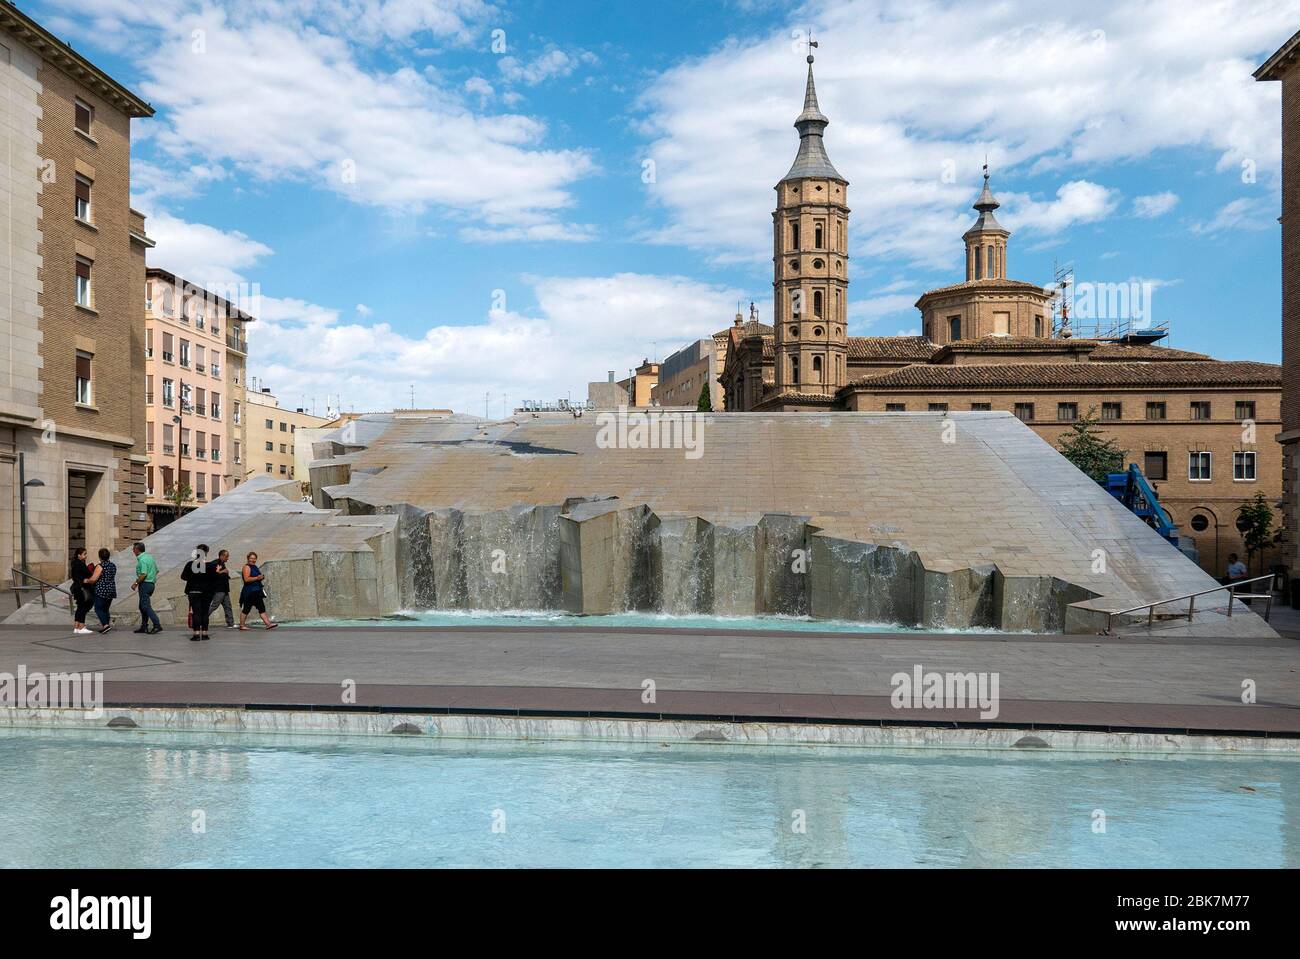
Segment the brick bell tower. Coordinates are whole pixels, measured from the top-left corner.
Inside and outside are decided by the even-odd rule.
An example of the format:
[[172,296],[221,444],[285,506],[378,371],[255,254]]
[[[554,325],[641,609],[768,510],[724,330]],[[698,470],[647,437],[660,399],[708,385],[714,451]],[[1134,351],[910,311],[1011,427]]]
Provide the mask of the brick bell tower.
[[778,391],[830,394],[847,383],[847,303],[848,229],[847,182],[833,166],[826,153],[822,135],[829,121],[819,109],[814,82],[812,48],[818,45],[810,39],[804,109],[794,123],[801,139],[797,155],[787,175],[776,185],[777,205],[774,216],[774,306],[775,382]]

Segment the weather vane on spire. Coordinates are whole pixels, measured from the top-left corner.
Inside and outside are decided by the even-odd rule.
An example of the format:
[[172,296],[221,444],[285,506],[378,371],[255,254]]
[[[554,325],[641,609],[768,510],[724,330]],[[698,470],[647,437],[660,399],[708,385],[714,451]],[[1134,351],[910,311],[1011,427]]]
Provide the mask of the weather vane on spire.
[[807,33],[807,45],[808,49],[807,62],[811,64],[815,61],[812,52],[813,49],[818,48],[819,45],[817,41],[813,40],[811,29]]

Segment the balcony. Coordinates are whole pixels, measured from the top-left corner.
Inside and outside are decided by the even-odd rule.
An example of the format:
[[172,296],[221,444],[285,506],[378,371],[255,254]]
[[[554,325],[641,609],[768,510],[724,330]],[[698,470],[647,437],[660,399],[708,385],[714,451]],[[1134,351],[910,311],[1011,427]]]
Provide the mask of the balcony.
[[168,409],[174,409],[175,407],[174,399],[171,397],[164,396],[162,405]]
[[164,362],[169,363],[174,363],[174,353],[165,351],[162,354],[162,358]]
[[198,404],[193,407],[193,411],[196,415],[203,416],[207,416],[207,409],[206,404]]
[[169,456],[174,455],[175,451],[174,445],[168,444],[164,444],[163,449],[163,454]]
[[211,417],[213,420],[220,421],[221,419],[221,407],[214,405],[211,410]]
[[246,339],[234,334],[227,334],[226,341],[228,348],[244,354],[247,354],[247,348]]
[[221,462],[221,451],[218,449],[213,449],[211,452],[210,461],[216,463]]
[[155,444],[152,442],[147,442],[146,447],[146,453],[153,453],[155,449]]
[[154,401],[154,393],[151,391],[147,391],[145,396],[146,400],[146,404],[152,405]]
[[206,459],[206,449],[202,448],[197,448],[195,451],[195,458],[201,460]]

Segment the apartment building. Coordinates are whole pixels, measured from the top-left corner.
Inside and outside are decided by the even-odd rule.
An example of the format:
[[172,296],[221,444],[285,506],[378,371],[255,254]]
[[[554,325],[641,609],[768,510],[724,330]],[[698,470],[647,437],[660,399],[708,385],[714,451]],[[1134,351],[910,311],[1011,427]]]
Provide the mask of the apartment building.
[[233,300],[162,269],[149,267],[146,274],[144,314],[144,390],[148,462],[146,474],[147,504],[154,528],[160,528],[181,513],[215,499],[241,482],[245,474],[247,326],[255,317]]
[[315,416],[301,408],[281,408],[279,401],[269,388],[254,383],[255,388],[248,392],[247,425],[247,459],[245,475],[250,476],[261,474],[273,476],[279,479],[309,482],[310,477],[302,473],[295,459],[297,455],[297,431],[301,429],[315,429],[335,423],[336,416]]
[[144,230],[144,218],[130,207],[130,121],[153,114],[151,106],[8,2],[0,2],[0,77],[6,148],[0,152],[0,283],[5,294],[0,297],[0,583],[12,583],[16,565],[51,583],[65,580],[71,555],[78,547],[119,549],[146,532],[143,296],[146,249],[152,245]]

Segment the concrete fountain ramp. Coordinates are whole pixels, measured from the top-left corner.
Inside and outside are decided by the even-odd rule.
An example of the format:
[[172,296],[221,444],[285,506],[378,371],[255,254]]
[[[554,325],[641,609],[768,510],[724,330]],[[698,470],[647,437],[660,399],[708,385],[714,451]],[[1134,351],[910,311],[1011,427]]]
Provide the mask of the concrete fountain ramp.
[[[314,447],[311,471],[317,506],[351,516],[395,516],[404,605],[426,608],[555,608],[590,614],[636,609],[727,614],[781,613],[921,625],[1092,632],[1104,622],[1098,614],[1210,588],[1217,584],[1009,413],[837,414],[700,414],[699,454],[680,448],[607,448],[610,425],[601,415],[530,414],[501,422],[388,414],[365,417]],[[1208,628],[1219,634],[1273,633],[1245,610],[1224,619],[1222,593],[1189,629]]]
[[[154,605],[165,623],[185,623],[188,608],[180,573],[198,543],[210,545],[212,559],[220,548],[231,550],[232,600],[238,602],[239,571],[249,550],[258,552],[275,613],[281,618],[377,616],[401,607],[400,583],[396,568],[396,516],[344,517],[301,501],[301,484],[259,475],[147,537],[146,544],[160,567]],[[112,556],[118,568],[116,614],[130,619],[137,601],[130,589],[136,563],[129,548]],[[6,619],[6,624],[64,624],[68,619],[66,602],[42,607],[38,600],[30,602]]]

